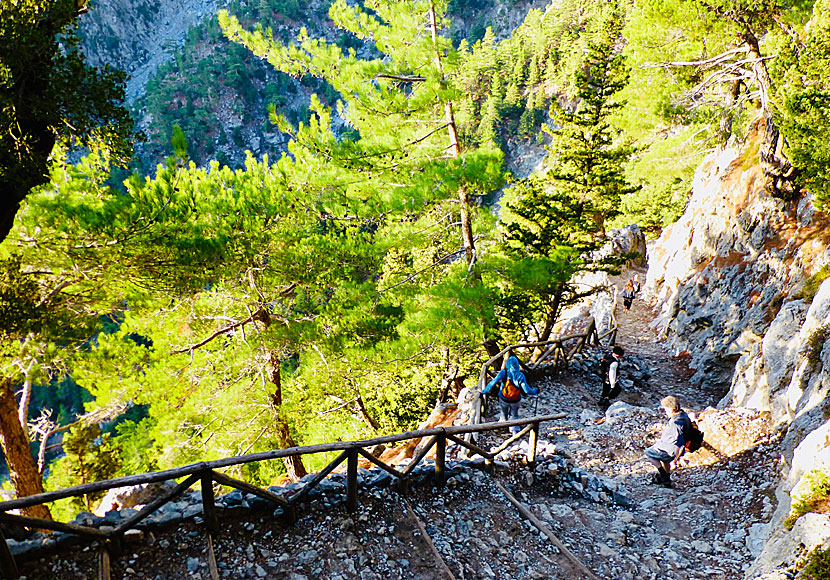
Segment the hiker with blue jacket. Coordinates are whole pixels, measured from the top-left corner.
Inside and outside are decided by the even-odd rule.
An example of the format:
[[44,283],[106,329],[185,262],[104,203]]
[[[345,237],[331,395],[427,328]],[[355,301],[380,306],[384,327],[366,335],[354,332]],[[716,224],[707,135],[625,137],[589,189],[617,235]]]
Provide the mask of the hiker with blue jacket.
[[[482,394],[493,394],[494,390],[497,394],[500,408],[500,422],[519,419],[519,407],[523,396],[528,395],[534,396],[539,394],[539,387],[530,387],[520,367],[518,359],[514,356],[509,356],[506,360],[504,366],[492,380],[482,390]],[[511,428],[513,433],[518,433],[520,429],[519,425]]]
[[692,422],[686,412],[682,410],[676,397],[668,396],[661,400],[661,407],[665,412],[669,420],[665,426],[658,442],[646,449],[644,453],[646,460],[658,469],[658,473],[654,475],[652,482],[663,487],[672,488],[670,476],[673,464],[676,468],[685,449],[687,439],[691,436]]

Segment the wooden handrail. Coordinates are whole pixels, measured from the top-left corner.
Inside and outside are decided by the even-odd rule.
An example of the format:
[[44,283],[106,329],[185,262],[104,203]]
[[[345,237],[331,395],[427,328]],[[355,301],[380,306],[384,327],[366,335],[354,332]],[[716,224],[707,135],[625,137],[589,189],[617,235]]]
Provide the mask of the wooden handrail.
[[0,502],[0,512],[43,504],[66,498],[117,488],[164,481],[181,478],[209,470],[216,470],[230,466],[292,456],[362,448],[443,434],[463,434],[482,431],[491,431],[513,426],[522,426],[535,421],[542,422],[564,418],[562,413],[498,423],[490,423],[475,425],[465,425],[430,428],[374,438],[348,442],[339,442],[274,450],[211,461],[197,463],[162,471],[141,474],[89,483],[26,497]]
[[[538,430],[541,422],[564,418],[565,414],[561,413],[497,423],[439,427],[358,441],[334,443],[277,450],[194,464],[163,471],[119,478],[77,486],[18,499],[0,502],[0,521],[32,528],[48,529],[107,540],[100,564],[105,578],[109,572],[110,556],[118,556],[124,533],[200,480],[204,522],[210,532],[218,531],[218,514],[214,508],[213,482],[236,488],[277,504],[284,509],[284,516],[289,523],[295,523],[297,505],[342,462],[347,462],[346,509],[352,513],[358,506],[357,457],[362,455],[398,479],[400,492],[405,494],[409,486],[409,476],[430,451],[435,447],[434,483],[441,488],[445,482],[445,452],[448,440],[484,457],[487,468],[491,467],[495,453],[486,451],[461,439],[458,435],[515,427],[525,427],[499,447],[496,453],[524,435],[529,434],[527,463],[532,466],[535,462]],[[186,477],[184,481],[111,530],[52,521],[12,514],[8,511],[114,488],[179,478]],[[281,457],[333,451],[340,450],[341,454],[324,469],[316,474],[298,493],[285,497],[229,477],[215,470],[222,467]],[[430,437],[405,468],[399,471],[370,455],[365,448],[385,443],[424,437]],[[0,529],[0,575],[6,578],[17,577],[18,569],[5,538]]]
[[[481,424],[482,408],[482,391],[487,383],[487,372],[492,365],[506,354],[520,348],[534,348],[542,346],[553,345],[534,363],[532,368],[536,369],[544,362],[551,352],[559,354],[554,359],[554,365],[558,364],[560,357],[565,366],[575,353],[580,352],[593,336],[594,343],[599,346],[603,338],[610,336],[609,345],[614,344],[618,327],[617,321],[613,311],[616,307],[616,297],[611,313],[611,328],[599,336],[595,319],[591,318],[587,329],[582,333],[561,336],[545,341],[513,344],[505,348],[482,365],[479,376],[477,390],[471,403],[472,409],[468,424],[472,426]],[[577,339],[577,344],[569,351],[564,348],[564,342]],[[468,443],[472,441],[474,431],[469,431],[464,439]]]

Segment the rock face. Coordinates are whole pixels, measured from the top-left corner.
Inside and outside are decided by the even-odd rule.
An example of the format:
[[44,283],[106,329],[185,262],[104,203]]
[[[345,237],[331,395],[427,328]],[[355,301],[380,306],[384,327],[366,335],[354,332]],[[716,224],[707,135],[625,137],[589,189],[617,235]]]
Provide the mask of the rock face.
[[[813,207],[809,196],[789,205],[765,193],[763,175],[753,158],[758,135],[753,135],[745,148],[733,144],[710,155],[696,171],[692,196],[683,218],[668,228],[650,248],[646,291],[660,311],[654,325],[671,341],[676,350],[691,353],[692,381],[705,391],[723,394],[719,407],[737,406],[768,412],[776,428],[782,432],[783,481],[777,491],[779,505],[770,523],[777,525],[789,512],[791,494],[807,471],[828,465],[827,441],[830,379],[830,280],[821,283],[821,269],[830,263],[830,218]],[[759,578],[781,563],[771,556],[783,543],[806,541],[797,525],[789,534],[776,530],[748,577]],[[811,537],[812,546],[823,543]]]
[[131,77],[127,86],[127,97],[130,102],[142,93],[147,82],[158,66],[171,58],[173,50],[183,44],[189,29],[228,4],[230,0],[111,0],[107,2],[97,2],[91,10],[80,19],[80,26],[84,50],[90,63],[96,66],[109,65],[127,72]]

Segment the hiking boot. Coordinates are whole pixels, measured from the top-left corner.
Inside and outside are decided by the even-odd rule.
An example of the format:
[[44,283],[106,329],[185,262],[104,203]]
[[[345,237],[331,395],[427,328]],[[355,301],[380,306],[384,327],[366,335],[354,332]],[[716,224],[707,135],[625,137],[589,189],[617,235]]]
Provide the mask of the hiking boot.
[[610,402],[609,399],[605,398],[600,398],[597,403],[598,405],[602,407],[606,407],[610,406]]
[[674,487],[673,486],[670,480],[665,480],[667,481],[661,481],[659,484],[660,486],[668,489],[672,489]]

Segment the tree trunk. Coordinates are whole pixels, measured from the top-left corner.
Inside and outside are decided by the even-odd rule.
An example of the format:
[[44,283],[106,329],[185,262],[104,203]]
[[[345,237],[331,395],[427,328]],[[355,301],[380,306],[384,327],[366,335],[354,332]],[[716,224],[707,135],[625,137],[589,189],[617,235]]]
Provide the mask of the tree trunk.
[[[475,258],[475,252],[473,232],[471,220],[469,194],[465,187],[461,186],[458,191],[461,208],[461,235],[467,264],[471,267]],[[445,119],[448,128],[449,148],[452,156],[457,158],[460,154],[460,150],[457,127],[455,122],[452,102],[444,101]],[[437,22],[434,3],[430,2],[429,10],[430,26],[432,39],[435,52],[435,63],[441,79],[444,83],[445,77],[437,40]]]
[[[291,435],[289,426],[281,414],[282,395],[281,390],[281,361],[274,351],[269,351],[268,356],[269,363],[268,374],[269,381],[275,386],[274,392],[269,397],[275,420],[275,429],[281,448],[289,448],[298,446]],[[283,457],[283,463],[291,481],[296,482],[308,473],[300,456]]]
[[[560,310],[563,287],[559,286],[554,294],[551,306],[549,307],[544,326],[538,337],[538,342],[543,342],[549,340]],[[534,350],[532,361],[533,363],[541,356],[544,351],[544,348],[539,347]]]
[[769,101],[769,96],[772,91],[772,83],[767,67],[762,57],[757,37],[747,31],[744,35],[744,41],[749,48],[748,55],[755,59],[753,66],[753,73],[759,88],[761,105],[765,123],[763,140],[759,149],[760,165],[767,179],[766,188],[771,196],[786,200],[790,200],[797,194],[797,189],[794,184],[795,170],[783,149],[787,146],[785,137],[781,134],[774,120],[774,112]]
[[357,406],[357,411],[359,415],[366,425],[375,430],[379,429],[379,425],[375,419],[369,414],[365,406],[361,395],[357,392],[356,399]]
[[[24,497],[44,493],[41,476],[31,452],[28,439],[19,420],[17,407],[10,377],[5,377],[0,382],[0,442],[9,469],[11,481],[18,497]],[[23,513],[28,516],[52,520],[49,508],[45,505],[39,505],[23,509]]]

